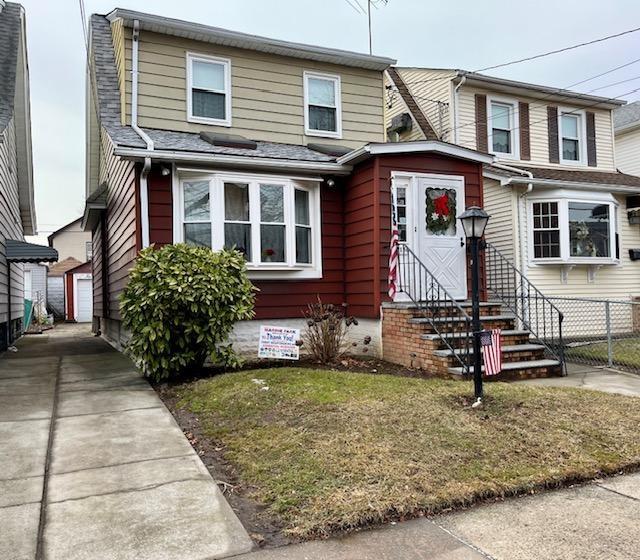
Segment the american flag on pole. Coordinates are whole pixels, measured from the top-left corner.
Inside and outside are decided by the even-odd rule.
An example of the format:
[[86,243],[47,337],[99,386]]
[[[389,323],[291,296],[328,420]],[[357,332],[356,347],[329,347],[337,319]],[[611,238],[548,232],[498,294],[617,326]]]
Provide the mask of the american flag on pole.
[[502,369],[501,344],[501,329],[495,329],[488,331],[482,331],[480,334],[481,349],[484,361],[485,370],[484,371],[486,376],[497,375]]
[[398,284],[398,265],[399,251],[398,247],[399,241],[399,232],[397,222],[396,192],[394,188],[392,191],[392,206],[391,243],[389,261],[388,288],[388,294],[391,299],[394,299],[397,292]]

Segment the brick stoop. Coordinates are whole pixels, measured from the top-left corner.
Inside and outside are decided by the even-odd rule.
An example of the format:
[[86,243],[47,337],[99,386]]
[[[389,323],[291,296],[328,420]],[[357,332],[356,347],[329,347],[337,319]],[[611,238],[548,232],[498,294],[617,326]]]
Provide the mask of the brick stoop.
[[[430,312],[408,303],[383,303],[382,333],[383,359],[411,368],[424,370],[442,377],[462,379],[462,368],[457,357],[463,353],[462,347],[470,336],[466,329],[465,319],[456,320],[456,310],[451,308],[435,308]],[[498,375],[486,379],[499,381],[556,376],[563,375],[560,361],[545,358],[545,347],[534,342],[529,331],[516,329],[515,317],[504,310],[500,303],[484,301],[481,305],[481,322],[484,329],[502,328],[502,347],[503,371]],[[446,328],[447,339],[454,350],[448,348],[434,328],[434,324]],[[472,305],[468,302],[463,302],[459,304],[470,315]],[[470,360],[474,352],[470,347]],[[430,314],[437,315],[432,320]]]

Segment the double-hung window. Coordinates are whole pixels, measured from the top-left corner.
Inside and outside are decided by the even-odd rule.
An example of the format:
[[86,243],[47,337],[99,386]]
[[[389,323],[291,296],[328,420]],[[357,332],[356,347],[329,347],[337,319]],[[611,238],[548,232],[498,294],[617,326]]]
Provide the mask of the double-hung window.
[[187,109],[189,121],[224,126],[231,126],[231,62],[227,59],[188,53],[187,58]]
[[582,113],[573,111],[560,111],[559,116],[560,121],[559,126],[560,141],[561,163],[570,164],[579,164],[583,162],[584,158],[585,134]]
[[492,152],[500,156],[515,158],[519,158],[518,149],[519,149],[515,123],[515,103],[490,99],[489,102],[489,143]]
[[304,72],[304,102],[305,134],[309,135],[341,138],[342,134],[341,99],[341,85],[339,76],[306,72]]
[[215,174],[182,179],[177,199],[182,208],[177,208],[177,216],[181,216],[181,223],[176,224],[174,241],[218,249],[233,248],[244,254],[249,271],[255,271],[256,277],[283,278],[312,278],[321,276],[320,217],[320,187],[317,181],[279,177]]
[[616,201],[609,195],[596,196],[591,199],[577,193],[567,193],[555,199],[535,200],[530,203],[530,213],[532,229],[532,241],[531,245],[534,262],[562,262],[583,264],[613,262],[617,259],[615,219],[616,213]]

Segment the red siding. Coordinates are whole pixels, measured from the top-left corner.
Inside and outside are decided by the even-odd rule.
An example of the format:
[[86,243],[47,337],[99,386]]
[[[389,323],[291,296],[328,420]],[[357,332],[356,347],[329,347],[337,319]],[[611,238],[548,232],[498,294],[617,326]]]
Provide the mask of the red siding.
[[172,180],[171,175],[162,176],[161,168],[154,166],[151,171],[148,177],[149,209],[150,243],[159,246],[169,244],[173,242],[173,225],[172,210],[173,206],[172,191]]
[[73,274],[65,273],[64,279],[65,283],[65,292],[66,314],[66,320],[73,321],[75,316],[74,311],[73,283]]

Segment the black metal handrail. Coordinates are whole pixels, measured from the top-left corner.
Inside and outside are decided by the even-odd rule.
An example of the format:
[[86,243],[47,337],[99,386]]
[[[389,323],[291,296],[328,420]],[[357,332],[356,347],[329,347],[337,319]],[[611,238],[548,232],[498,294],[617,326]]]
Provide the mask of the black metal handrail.
[[[471,317],[457,301],[451,295],[410,248],[404,244],[399,244],[399,269],[398,291],[406,294],[414,305],[422,312],[433,330],[439,337],[446,347],[451,351],[454,358],[460,365],[464,375],[468,375],[470,371],[470,356],[472,325]],[[456,333],[463,336],[456,337]]]
[[538,342],[544,346],[549,354],[560,362],[564,372],[565,365],[562,327],[564,315],[556,305],[527,279],[499,250],[490,243],[484,243],[487,286],[487,291],[507,307]]

